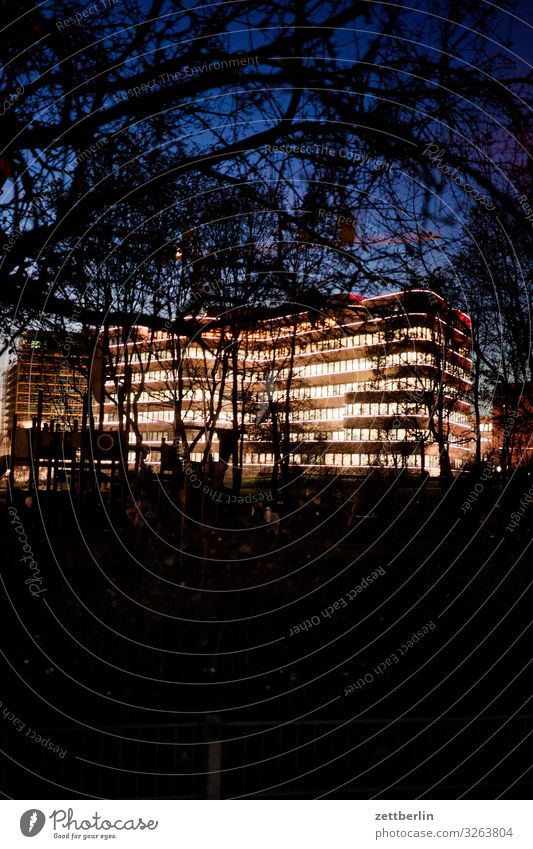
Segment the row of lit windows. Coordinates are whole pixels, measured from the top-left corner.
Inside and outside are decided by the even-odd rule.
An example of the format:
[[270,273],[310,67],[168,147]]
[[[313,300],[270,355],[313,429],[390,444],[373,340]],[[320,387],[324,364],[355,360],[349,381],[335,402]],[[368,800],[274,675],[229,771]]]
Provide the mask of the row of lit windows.
[[[76,384],[76,376],[67,370],[60,372],[56,370],[49,370],[44,367],[38,369],[34,368],[26,369],[19,368],[16,377],[19,386],[30,386],[32,387],[51,384],[53,385]],[[9,377],[5,379],[9,380]]]
[[[174,409],[158,409],[151,411],[143,411],[139,416],[139,423],[145,424],[152,422],[174,422]],[[210,417],[201,410],[190,408],[182,410],[181,417],[184,421],[190,423],[195,422],[199,427]],[[233,423],[233,414],[231,410],[221,410],[218,416],[217,422],[222,423]],[[104,412],[104,423],[118,423],[118,414],[115,412]],[[256,416],[252,414],[246,414],[245,421],[249,423],[256,423]]]
[[372,441],[384,441],[389,442],[405,440],[409,436],[414,439],[412,430],[407,431],[406,429],[398,428],[392,428],[388,430],[373,428],[346,428],[348,429],[330,432],[313,431],[298,433],[300,434],[291,433],[291,440],[296,443],[313,441],[322,442],[347,441],[365,442]]
[[174,411],[171,409],[156,410],[151,413],[147,412],[143,412],[141,417],[139,417],[142,422],[154,422],[163,421],[174,422]]
[[[421,407],[398,404],[372,403],[348,403],[345,407],[327,408],[317,408],[291,411],[290,418],[293,423],[315,421],[331,421],[342,420],[346,417],[362,417],[393,416],[404,417],[410,415],[426,418]],[[143,421],[174,421],[174,412],[172,408],[163,409],[159,408],[152,411],[144,411],[140,417]],[[180,414],[185,421],[202,420],[207,417],[203,411],[189,406]],[[447,421],[468,424],[468,417],[464,414],[457,411],[450,411],[447,416]],[[220,410],[217,421],[221,423],[233,423],[233,410]],[[104,412],[104,423],[114,423],[118,421],[118,415],[116,411]],[[243,419],[247,422],[256,424],[257,415],[253,413],[247,413]],[[268,423],[271,417],[267,414],[263,419],[263,423]],[[329,435],[329,439],[339,439],[344,438]],[[378,437],[360,437],[374,439]],[[357,440],[359,437],[348,437]]]
[[362,346],[366,346],[384,343],[385,344],[394,341],[401,341],[407,338],[413,340],[432,340],[436,336],[430,328],[417,326],[406,328],[385,331],[381,330],[373,332],[363,333],[335,338],[316,340],[309,342],[305,347],[305,353],[313,353],[326,350],[345,348],[349,349]]
[[353,416],[378,416],[401,415],[416,415],[425,411],[422,405],[412,404],[405,404],[401,402],[387,403],[383,402],[377,403],[366,403],[354,402],[346,404],[346,414]]
[[147,432],[149,431],[141,433],[143,442],[154,442],[161,443],[163,436],[167,442],[172,443],[174,439],[174,431],[157,431]]
[[395,428],[385,431],[381,429],[371,428],[354,428],[346,430],[346,439],[350,441],[402,441],[406,439],[408,435],[408,431],[403,428]]
[[[314,340],[300,346],[296,345],[296,353],[315,353],[330,350],[350,349],[365,346],[380,344],[388,344],[394,341],[415,340],[432,341],[437,335],[428,327],[415,326],[386,331],[382,330],[338,337],[325,338]],[[280,344],[274,336],[266,334],[263,338],[272,344],[267,349],[251,351],[260,359],[271,356],[273,350],[277,356],[289,356],[292,348],[286,344]],[[201,346],[192,343],[183,345],[183,356],[194,358],[203,358],[206,352]],[[150,351],[140,352],[140,359],[146,361],[149,357]],[[160,352],[152,352],[152,358],[156,357]],[[245,345],[248,340],[244,336],[242,341]]]
[[[138,361],[145,362],[163,362],[174,359],[173,354],[158,350],[139,351],[138,353],[132,356],[132,362]],[[180,352],[182,358],[203,359],[206,353],[200,346],[192,344],[184,344]]]
[[[419,404],[405,404],[400,402],[392,403],[366,403],[355,402],[346,404],[346,415],[355,417],[398,416],[427,416],[427,409],[423,406]],[[467,414],[456,410],[446,411],[446,420],[452,423],[467,425],[470,423]]]
[[[326,437],[328,441],[345,441],[345,430],[339,430],[337,431],[333,431],[328,433]],[[315,439],[323,439],[323,434],[319,433],[314,433]]]
[[221,410],[218,416],[218,417],[217,421],[222,422],[230,423],[233,422],[234,416],[232,411],[230,410],[226,410],[228,411]]
[[[330,466],[347,467],[378,467],[399,468],[404,467],[421,468],[422,459],[418,450],[406,456],[392,453],[377,454],[356,452],[333,453],[327,452],[323,454],[299,452],[290,453],[290,463],[296,465]],[[272,465],[274,461],[274,454],[267,452],[248,452],[244,459],[245,465]],[[435,455],[424,455],[424,465],[425,469],[438,468],[440,459]],[[461,459],[451,458],[451,465],[455,468],[461,468]]]
[[296,411],[293,411],[290,417],[293,422],[303,421],[320,421],[344,419],[344,407],[339,407],[337,408],[319,408]]
[[[300,368],[296,369],[296,373],[301,377],[315,376],[370,369],[374,367],[372,359],[362,358],[348,360],[337,360],[325,362],[320,362],[310,363]],[[289,377],[287,373],[284,377]]]
[[346,441],[345,431],[343,430],[329,432],[323,431],[312,431],[295,433],[291,431],[290,438],[292,443],[297,443],[313,441],[323,442],[340,441]]
[[[319,455],[315,453],[295,453],[291,455],[291,463],[298,465],[328,466],[343,467],[389,467],[393,468],[408,467],[421,467],[421,456],[417,453],[405,456],[390,454],[377,455],[370,453],[327,453]],[[439,464],[438,457],[431,455],[425,457],[425,468],[437,468]],[[258,456],[250,453],[248,463],[258,462],[254,457]],[[452,465],[459,466],[456,460]],[[270,462],[267,460],[259,462]]]
[[[438,334],[427,327],[414,326],[391,330],[383,330],[336,337],[324,338],[301,344],[296,343],[295,353],[315,353],[330,350],[350,349],[365,346],[380,344],[387,344],[394,341],[415,340],[434,340]],[[261,340],[271,343],[268,348],[251,350],[245,352],[254,355],[259,360],[269,359],[274,351],[276,357],[290,356],[291,346],[280,342],[273,333],[268,331],[254,334],[254,339]],[[183,356],[194,358],[203,358],[206,352],[199,346],[194,344],[183,344]],[[139,359],[146,361],[149,357],[149,351],[139,353]],[[243,346],[253,341],[244,336],[241,341]],[[299,328],[300,334],[304,328],[303,324]]]
[[448,361],[446,364],[445,372],[447,375],[451,375],[455,377],[458,377],[466,381],[468,381],[470,377],[469,373],[466,369],[459,365]]
[[162,390],[151,393],[149,392],[143,392],[138,396],[137,401],[139,403],[148,403],[172,401],[175,399],[171,390],[167,391]]
[[354,382],[330,385],[326,384],[322,385],[306,386],[298,387],[291,389],[291,397],[298,399],[306,399],[328,397],[342,395],[349,391],[353,391],[354,387]]
[[[429,340],[433,338],[429,329],[419,327],[399,330],[392,330],[388,332],[379,331],[346,336],[325,338],[311,341],[307,343],[302,343],[297,340],[294,346],[294,353],[298,355],[312,354],[325,351],[348,350],[366,346],[405,340],[406,339]],[[272,343],[268,348],[255,352],[259,360],[270,359],[273,355],[277,358],[290,356],[292,349],[287,344],[280,345],[277,339],[273,337],[268,340]]]
[[251,452],[246,455],[245,459],[245,463],[253,465],[260,465],[267,464],[271,465],[274,461],[274,454],[267,452]]
[[[173,403],[178,395],[171,389],[166,390],[153,390],[142,392],[137,399],[138,403],[169,402]],[[184,389],[182,395],[182,401],[187,402],[202,402],[206,399],[207,395],[206,391],[201,388],[194,389],[191,387]]]
[[418,394],[433,387],[433,381],[428,377],[410,376],[405,376],[401,378],[392,378],[358,381],[353,384],[353,391],[359,392],[368,391],[402,391],[416,393]]
[[145,381],[170,381],[175,378],[173,374],[167,370],[157,369],[146,372],[145,377]]
[[472,434],[468,434],[463,436],[456,434],[450,433],[447,438],[448,443],[450,446],[465,447],[470,445],[474,438]]
[[[203,463],[204,461],[204,457],[203,452],[193,452],[190,456],[190,461],[196,463]],[[217,459],[214,456],[213,459]]]
[[[338,359],[326,362],[322,361],[308,364],[294,370],[297,375],[302,377],[315,376],[345,372],[369,370],[375,370],[408,365],[432,365],[436,362],[434,355],[428,352],[412,351],[405,351],[400,353],[391,353],[380,357],[366,358],[367,357],[345,360]],[[280,379],[289,377],[288,370],[284,369],[280,373]]]
[[[326,362],[322,361],[313,363],[298,367],[295,366],[293,370],[293,376],[298,377],[305,377],[316,376],[361,370],[373,368],[372,360],[364,358],[349,360],[334,360]],[[290,371],[287,367],[279,372],[278,379],[283,380],[287,380],[290,375]]]
[[[172,410],[156,410],[158,411],[146,412],[141,413],[138,418],[139,424],[146,424],[162,422],[174,422],[174,414]],[[110,413],[105,412],[104,415],[104,423],[118,423],[118,416],[116,412]]]
[[313,431],[297,433],[291,433],[291,441],[295,443],[312,441],[323,442],[346,441],[402,441],[406,436],[406,430],[397,428],[385,432],[379,429],[357,428],[329,432],[321,431]]
[[[324,459],[326,465],[341,466],[373,466],[396,467],[400,466],[417,467],[421,465],[421,457],[417,454],[411,454],[405,457],[394,455],[384,454],[378,457],[377,455],[369,453],[350,453],[336,454],[326,453]],[[430,467],[438,465],[438,458],[434,456],[424,458],[426,467]]]
[[[354,467],[375,467],[380,466],[397,468],[402,466],[415,467],[420,467],[421,459],[418,454],[409,454],[406,458],[399,455],[385,454],[379,456],[375,454],[359,453],[332,454],[328,452],[320,455],[313,453],[296,453],[291,455],[291,463],[300,466],[321,466]],[[432,456],[425,458],[425,468],[436,468],[438,464],[438,457]],[[252,453],[249,458],[256,457]],[[249,462],[254,463],[253,458]]]
[[467,425],[472,424],[467,414],[459,411],[451,411],[447,417],[450,422],[459,423],[457,424]]

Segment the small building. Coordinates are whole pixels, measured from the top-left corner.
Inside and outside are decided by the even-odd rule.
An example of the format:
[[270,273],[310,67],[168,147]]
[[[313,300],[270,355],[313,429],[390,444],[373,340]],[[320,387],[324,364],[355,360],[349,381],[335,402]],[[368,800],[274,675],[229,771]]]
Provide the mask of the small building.
[[30,428],[38,412],[39,393],[42,392],[42,417],[45,422],[52,421],[63,430],[72,428],[75,419],[81,420],[83,404],[83,395],[87,387],[86,379],[80,374],[77,358],[70,355],[71,344],[66,344],[65,339],[58,334],[42,331],[38,333],[24,333],[17,342],[16,350],[12,354],[3,375],[2,408],[2,441],[5,446],[11,438],[13,415],[16,414],[18,428]]

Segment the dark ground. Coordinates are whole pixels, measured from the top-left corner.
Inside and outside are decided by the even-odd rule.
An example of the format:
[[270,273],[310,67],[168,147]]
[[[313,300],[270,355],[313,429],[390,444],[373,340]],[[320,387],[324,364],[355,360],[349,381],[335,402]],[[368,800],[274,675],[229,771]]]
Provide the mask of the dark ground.
[[[461,509],[476,480],[466,474],[444,490],[433,480],[422,494],[418,481],[392,489],[385,481],[367,480],[356,499],[355,518],[349,528],[344,500],[351,489],[332,479],[317,504],[301,495],[284,498],[279,536],[269,527],[255,525],[248,506],[208,504],[203,524],[199,522],[199,505],[192,503],[183,534],[185,554],[177,553],[182,530],[176,507],[162,497],[152,511],[151,527],[134,528],[120,504],[109,510],[93,499],[74,509],[67,494],[41,495],[30,511],[19,498],[14,502],[47,590],[34,599],[24,581],[31,573],[21,559],[22,549],[5,506],[1,509],[4,587],[0,731],[4,794],[16,798],[203,798],[207,795],[310,798],[325,794],[335,798],[458,798],[530,798],[532,789],[531,696],[531,508],[512,532],[505,528],[531,480],[525,473],[508,484],[489,482],[468,512]],[[328,617],[321,613],[378,569],[384,572]],[[25,734],[29,726],[67,751],[60,757]],[[401,654],[400,647],[428,622],[435,625]],[[26,724],[19,732],[8,718],[12,712]],[[361,685],[345,696],[351,682]],[[308,619],[307,631],[295,629]]]

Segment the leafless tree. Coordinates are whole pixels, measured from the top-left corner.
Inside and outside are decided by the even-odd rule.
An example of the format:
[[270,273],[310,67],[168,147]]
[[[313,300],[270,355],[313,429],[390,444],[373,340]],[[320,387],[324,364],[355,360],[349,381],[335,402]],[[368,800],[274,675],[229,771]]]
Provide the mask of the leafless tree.
[[[261,187],[263,203],[275,212],[279,201],[263,191],[275,181],[294,197],[282,214],[285,229],[300,228],[305,214],[307,239],[334,252],[347,285],[367,278],[378,283],[398,265],[398,250],[385,242],[414,227],[415,218],[448,183],[424,152],[430,143],[445,147],[446,162],[501,204],[508,201],[498,176],[515,138],[520,144],[526,130],[526,82],[498,43],[506,17],[492,5],[433,0],[420,12],[394,5],[308,0],[294,4],[285,0],[258,4],[255,0],[203,8],[154,0],[142,8],[128,0],[78,21],[68,0],[60,0],[37,6],[30,0],[7,0],[3,7],[5,60],[2,84],[2,229],[8,248],[3,251],[0,294],[6,335],[42,315],[71,318],[73,297],[80,291],[75,268],[91,249],[86,234],[100,218],[115,232],[123,226],[125,209],[156,207],[173,192],[187,208],[187,186],[201,179],[224,189],[243,183],[252,198]],[[318,184],[327,205],[358,210],[358,234],[350,248],[332,249],[316,210],[303,202]],[[97,297],[82,302],[82,321],[98,326],[104,308],[112,326],[141,320],[157,328],[165,323],[148,299],[138,313],[136,304],[100,304]],[[496,124],[509,143],[499,153],[490,146]],[[247,32],[236,49],[232,29]],[[497,163],[493,173],[487,175],[486,158]],[[349,62],[340,42],[350,39]],[[143,264],[151,251],[146,245],[141,254]]]

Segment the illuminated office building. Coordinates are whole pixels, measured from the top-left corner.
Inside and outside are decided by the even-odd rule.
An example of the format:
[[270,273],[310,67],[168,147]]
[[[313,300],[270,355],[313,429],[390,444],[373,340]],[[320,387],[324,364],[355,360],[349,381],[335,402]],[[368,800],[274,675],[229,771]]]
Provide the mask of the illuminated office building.
[[13,417],[16,413],[18,428],[30,428],[38,413],[38,398],[42,392],[42,420],[47,423],[52,420],[63,430],[71,430],[75,419],[81,420],[84,393],[87,386],[86,380],[75,367],[75,360],[69,356],[71,345],[64,340],[73,338],[70,334],[65,338],[49,332],[26,333],[21,336],[3,374],[2,399],[2,436],[4,444],[10,441]]
[[[105,428],[118,428],[118,392],[122,392],[122,416],[127,409],[131,425],[130,442],[135,428],[153,450],[160,446],[162,437],[170,443],[178,433],[186,433],[188,441],[199,437],[189,456],[199,462],[210,453],[214,460],[229,458],[221,443],[240,445],[230,461],[252,475],[287,457],[289,464],[309,468],[321,467],[351,474],[382,468],[390,471],[409,468],[439,473],[439,444],[446,449],[453,469],[460,469],[471,453],[473,444],[470,413],[470,322],[468,317],[428,290],[410,290],[376,297],[337,296],[320,310],[287,305],[281,309],[244,316],[241,324],[233,312],[230,325],[213,310],[199,319],[200,333],[188,339],[137,327],[128,347],[111,339],[110,351],[115,377],[106,383]],[[151,461],[158,457],[152,449]]]

